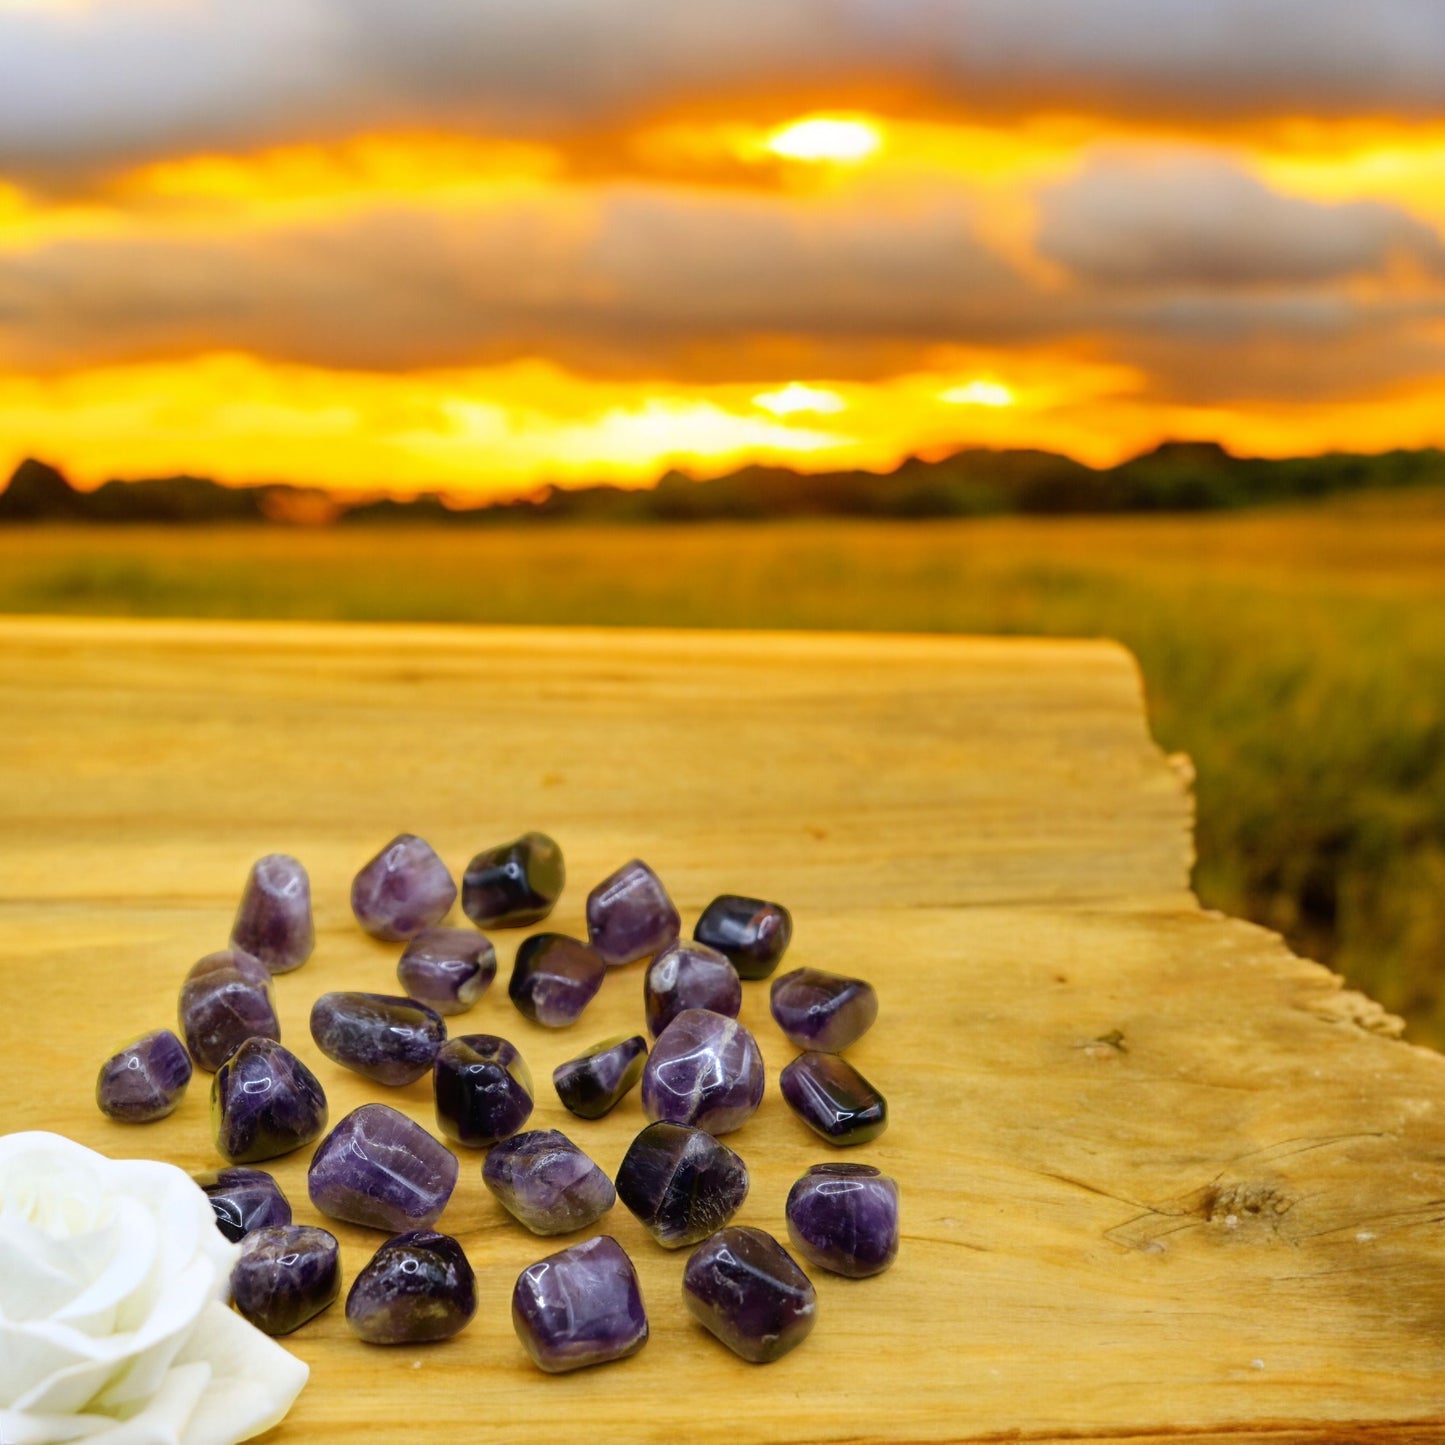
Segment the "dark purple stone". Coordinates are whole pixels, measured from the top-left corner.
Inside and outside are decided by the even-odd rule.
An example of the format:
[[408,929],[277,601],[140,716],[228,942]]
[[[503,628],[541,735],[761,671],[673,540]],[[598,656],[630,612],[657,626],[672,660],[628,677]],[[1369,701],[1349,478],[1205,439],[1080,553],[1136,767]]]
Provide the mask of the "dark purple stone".
[[762,1056],[751,1033],[735,1019],[700,1009],[687,1009],[677,1015],[656,1040],[644,1069],[641,1090],[643,1110],[649,1119],[696,1126],[718,1135],[737,1129],[757,1110],[764,1094],[765,1078]]
[[573,938],[558,933],[542,933],[526,938],[518,948],[509,986],[509,997],[524,1016],[547,1027],[565,1027],[575,1022],[600,988],[606,975],[606,965],[591,947]]
[[881,1093],[841,1056],[813,1051],[799,1055],[780,1072],[780,1087],[786,1102],[802,1120],[828,1141],[841,1146],[861,1144],[879,1136],[887,1125],[887,1104]]
[[179,1004],[180,1027],[193,1060],[202,1068],[214,1072],[244,1040],[254,1036],[280,1040],[280,1027],[274,1007],[270,972],[257,960],[238,948],[206,955],[192,967],[182,985]]
[[121,1046],[100,1068],[96,1086],[96,1104],[106,1116],[121,1122],[142,1123],[157,1120],[172,1113],[183,1097],[193,1072],[192,1062],[185,1048],[173,1032],[163,1029],[143,1034]]
[[816,1293],[811,1281],[782,1246],[768,1233],[751,1227],[729,1226],[705,1241],[689,1258],[683,1276],[684,1301],[695,1318],[742,1359],[755,1363],[772,1362],[789,1352],[805,1339],[816,1321]]
[[398,977],[406,993],[442,1015],[459,1014],[471,1008],[491,984],[497,969],[495,950],[488,939],[471,929],[438,927],[424,930],[409,942],[398,963]]
[[353,912],[364,930],[385,941],[407,940],[442,921],[457,897],[457,888],[445,865],[428,843],[413,834],[402,834],[395,838],[361,869],[353,881],[351,897]]
[[318,1227],[285,1223],[260,1228],[247,1235],[231,1277],[232,1299],[241,1315],[272,1337],[289,1334],[328,1307],[339,1296],[340,1266],[338,1242],[331,1233]]
[[229,1240],[237,1242],[255,1229],[292,1223],[292,1209],[283,1192],[269,1173],[257,1169],[235,1167],[193,1176],[209,1199],[220,1232]]
[[320,1051],[334,1061],[374,1081],[391,1087],[408,1084],[428,1073],[446,1036],[446,1026],[437,1012],[412,998],[343,991],[324,994],[314,1002],[310,1016],[310,1032]]
[[513,841],[479,852],[468,865],[463,878],[462,909],[480,928],[530,926],[549,916],[566,883],[562,850],[554,840],[540,832],[530,832]]
[[295,970],[311,956],[315,939],[309,878],[301,862],[285,854],[271,854],[258,860],[250,870],[231,933],[231,945],[257,958],[272,974]]
[[460,1170],[455,1156],[415,1122],[384,1104],[366,1104],[348,1114],[324,1140],[313,1157],[308,1174],[308,1191],[314,1207],[331,1217],[393,1232],[428,1227],[438,1220],[452,1194]]
[[607,965],[622,965],[660,952],[679,938],[680,916],[657,876],[640,859],[631,861],[597,885],[588,896],[586,910],[590,942]]
[[438,1341],[454,1336],[470,1322],[477,1310],[475,1275],[458,1240],[432,1230],[418,1230],[399,1235],[383,1244],[353,1282],[346,1303],[347,1322],[362,1340],[377,1344],[414,1344]]
[[785,1204],[790,1240],[810,1263],[847,1277],[862,1278],[881,1273],[895,1260],[899,1246],[899,1194],[896,1182],[872,1166],[841,1163],[813,1165],[792,1187]]
[[787,909],[778,904],[736,895],[721,895],[709,904],[700,917],[694,930],[694,939],[720,952],[731,961],[742,979],[752,980],[765,978],[774,972],[792,937],[792,919]]
[[246,1040],[218,1070],[212,1082],[211,1117],[217,1150],[230,1161],[240,1163],[260,1161],[287,1153],[316,1139],[325,1128],[329,1111],[322,1086],[308,1067],[285,1047],[271,1039],[257,1037]]
[[611,1037],[593,1046],[582,1054],[558,1066],[553,1073],[554,1086],[561,1102],[571,1112],[581,1118],[596,1119],[605,1116],[640,1080],[647,1057],[647,1043],[641,1035]]
[[569,1233],[592,1225],[615,1204],[616,1195],[613,1183],[583,1151],[557,1130],[533,1130],[514,1135],[492,1146],[483,1164],[483,1180],[502,1205],[532,1232],[541,1235]]
[[648,1027],[655,1038],[684,1009],[705,1009],[734,1019],[741,1009],[742,993],[738,972],[727,958],[708,947],[692,942],[678,942],[664,950],[650,964],[644,977],[643,994]]
[[489,1034],[462,1035],[447,1042],[438,1053],[434,1066],[434,1086],[438,1126],[443,1134],[470,1147],[487,1147],[523,1128],[534,1107],[531,1074],[516,1047],[506,1040]]
[[786,1037],[798,1048],[837,1054],[861,1037],[875,1021],[879,1009],[876,991],[865,981],[812,968],[800,968],[776,979],[770,989],[771,1014]]
[[512,1316],[517,1335],[535,1364],[548,1373],[558,1373],[624,1358],[637,1352],[648,1339],[648,1324],[636,1272],[628,1255],[612,1237],[601,1235],[540,1260],[520,1273],[513,1291]]
[[725,1225],[746,1199],[749,1183],[747,1169],[741,1158],[706,1131],[683,1125],[657,1122],[643,1129],[628,1148],[615,1179],[618,1197],[660,1244],[671,1249],[693,1244]]

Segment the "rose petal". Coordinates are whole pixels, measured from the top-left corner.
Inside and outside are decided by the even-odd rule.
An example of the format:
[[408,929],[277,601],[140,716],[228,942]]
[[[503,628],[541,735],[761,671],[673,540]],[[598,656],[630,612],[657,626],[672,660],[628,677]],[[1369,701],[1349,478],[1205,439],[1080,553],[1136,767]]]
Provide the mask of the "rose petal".
[[84,1292],[105,1267],[105,1261],[115,1253],[116,1239],[108,1228],[67,1240],[52,1237],[20,1217],[0,1214],[0,1320],[16,1323],[38,1318],[47,1318]]

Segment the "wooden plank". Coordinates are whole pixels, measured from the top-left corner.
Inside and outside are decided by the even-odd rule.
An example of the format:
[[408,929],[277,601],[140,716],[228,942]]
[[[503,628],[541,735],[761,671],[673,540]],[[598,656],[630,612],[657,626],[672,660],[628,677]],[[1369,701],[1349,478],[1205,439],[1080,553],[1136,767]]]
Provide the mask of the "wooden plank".
[[[443,1226],[461,1238],[478,1271],[482,1309],[462,1337],[422,1351],[364,1348],[335,1309],[289,1341],[315,1374],[277,1440],[392,1440],[419,1415],[427,1438],[824,1441],[993,1439],[1406,1440],[1437,1438],[1445,1347],[1445,1072],[1437,1055],[1398,1042],[1394,1020],[1261,930],[1201,911],[1187,890],[1190,809],[1183,775],[1149,743],[1135,667],[1114,645],[949,639],[8,620],[0,625],[5,742],[0,774],[0,1129],[53,1127],[104,1151],[212,1168],[204,1075],[173,1118],[140,1130],[109,1124],[92,1105],[94,1069],[112,1042],[173,1018],[177,980],[197,955],[224,944],[238,888],[254,855],[284,848],[311,868],[319,920],[316,957],[277,984],[284,1036],[322,1077],[336,1117],[380,1091],[320,1058],[305,1030],[310,1001],[331,987],[391,988],[396,951],[362,936],[345,906],[350,875],[394,831],[421,831],[458,869],[474,849],[535,825],[563,841],[573,882],[552,922],[578,932],[589,884],[635,853],[655,863],[690,921],[716,891],[752,891],[788,902],[798,922],[791,962],[858,971],[879,986],[882,1016],[849,1055],[890,1097],[889,1132],[857,1152],[901,1180],[906,1234],[898,1265],[872,1282],[819,1277],[820,1322],[806,1347],[766,1369],[743,1366],[690,1323],[678,1294],[682,1257],[655,1248],[620,1207],[606,1225],[636,1257],[653,1326],[649,1346],[624,1364],[552,1379],[529,1366],[509,1327],[509,1290],[518,1270],[552,1248],[504,1219],[470,1151]],[[739,1221],[784,1234],[782,1203],[794,1177],[831,1153],[791,1117],[771,1084],[762,1111],[733,1138],[755,1181]],[[579,1026],[556,1034],[522,1021],[496,985],[463,1026],[514,1038],[539,1078],[592,1039],[640,1024],[640,967],[614,975]],[[596,1125],[568,1117],[543,1081],[533,1122],[566,1130],[612,1171],[642,1120],[636,1096]],[[772,1078],[789,1056],[759,985],[746,985],[743,1017],[756,1031]],[[338,1225],[349,1279],[378,1236]],[[386,1095],[422,1123],[432,1122],[426,1082]],[[305,1156],[274,1169],[305,1220]],[[504,979],[518,935],[498,934]]]

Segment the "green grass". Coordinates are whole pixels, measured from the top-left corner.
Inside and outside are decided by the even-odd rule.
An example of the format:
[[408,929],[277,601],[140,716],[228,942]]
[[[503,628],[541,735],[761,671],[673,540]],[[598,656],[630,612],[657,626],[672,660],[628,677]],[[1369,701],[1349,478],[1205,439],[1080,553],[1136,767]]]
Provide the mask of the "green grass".
[[1206,903],[1274,927],[1410,1020],[1412,1038],[1445,1045],[1445,492],[1430,491],[1260,512],[1185,518],[999,519],[925,524],[846,522],[678,527],[467,530],[12,530],[0,533],[0,610],[158,615],[884,629],[1118,637],[1135,651],[1146,680],[1153,730],[1164,748],[1190,753],[1198,767],[1198,891]]

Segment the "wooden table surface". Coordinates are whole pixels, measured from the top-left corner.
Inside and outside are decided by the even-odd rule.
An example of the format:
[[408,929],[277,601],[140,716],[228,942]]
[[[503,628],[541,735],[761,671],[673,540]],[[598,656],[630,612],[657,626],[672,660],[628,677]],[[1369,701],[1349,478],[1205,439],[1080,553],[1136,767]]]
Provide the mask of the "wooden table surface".
[[[144,1128],[111,1124],[93,1106],[94,1073],[113,1043],[174,1019],[177,983],[195,958],[223,945],[248,864],[266,851],[294,852],[311,870],[319,933],[313,960],[276,982],[284,1038],[322,1078],[334,1118],[379,1095],[431,1126],[427,1083],[385,1092],[320,1057],[305,1028],[311,1000],[335,987],[393,991],[396,949],[363,936],[346,906],[353,871],[397,831],[422,833],[457,872],[477,849],[539,827],[562,842],[571,881],[549,926],[580,932],[590,884],[635,854],[654,864],[690,924],[719,891],[776,897],[795,912],[788,960],[868,976],[881,994],[880,1021],[849,1055],[890,1099],[889,1131],[846,1157],[816,1139],[786,1111],[773,1079],[792,1052],[768,1018],[765,984],[746,984],[742,1019],[756,1031],[770,1075],[763,1109],[729,1141],[749,1162],[754,1187],[737,1221],[783,1235],[786,1190],[807,1165],[835,1156],[876,1163],[901,1181],[905,1238],[896,1267],[870,1282],[818,1275],[819,1322],[805,1346],[766,1368],[742,1364],[690,1321],[679,1298],[683,1255],[655,1247],[620,1205],[604,1224],[636,1258],[653,1331],[645,1350],[624,1363],[552,1378],[531,1367],[510,1328],[509,1293],[518,1270],[556,1247],[509,1222],[481,1185],[480,1154],[462,1149],[462,1179],[440,1226],[461,1238],[479,1274],[480,1313],[455,1341],[414,1350],[362,1346],[336,1307],[287,1341],[314,1372],[276,1441],[920,1441],[1007,1438],[1434,1439],[1445,1413],[1445,1071],[1440,1056],[1399,1042],[1393,1019],[1260,929],[1201,910],[1189,890],[1189,769],[1150,742],[1136,667],[1115,645],[930,638],[13,620],[0,622],[0,1129],[53,1128],[111,1155],[163,1157],[192,1170],[215,1167],[203,1073],[173,1117]],[[578,1026],[552,1032],[522,1021],[505,996],[517,932],[498,933],[499,983],[451,1030],[500,1032],[518,1043],[539,1082],[535,1126],[564,1128],[611,1173],[643,1119],[635,1092],[604,1122],[566,1115],[547,1084],[553,1067],[599,1037],[641,1027],[641,965],[616,971]],[[381,1236],[336,1224],[349,1281]],[[306,1149],[273,1169],[304,1222]]]

